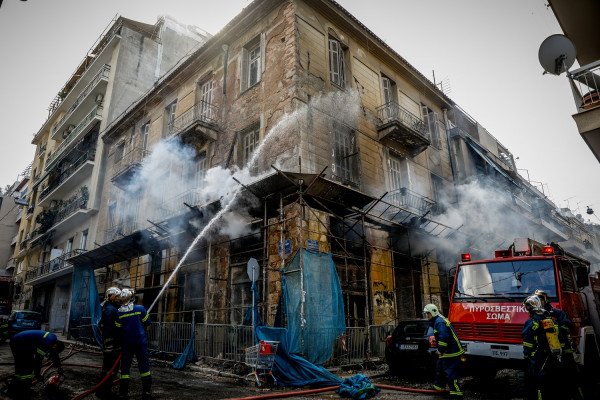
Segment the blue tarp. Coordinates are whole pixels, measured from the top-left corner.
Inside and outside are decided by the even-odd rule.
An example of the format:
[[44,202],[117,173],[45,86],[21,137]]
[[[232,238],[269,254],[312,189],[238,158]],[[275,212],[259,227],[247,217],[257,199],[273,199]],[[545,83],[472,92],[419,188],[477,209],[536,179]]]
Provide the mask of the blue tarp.
[[[303,354],[305,359],[314,364],[321,365],[331,358],[334,341],[345,332],[344,306],[341,287],[335,266],[331,254],[327,253],[313,253],[303,250],[299,250],[291,261],[282,269],[282,285],[288,332],[289,353]],[[302,289],[306,295],[303,309],[304,319],[304,327],[301,320],[302,309]],[[301,289],[301,275],[303,275],[303,286]],[[302,274],[300,269],[302,265]]]
[[171,366],[175,369],[180,370],[184,369],[187,363],[192,362],[196,362],[197,358],[195,350],[195,333],[194,324],[192,324],[191,331],[191,337],[183,352],[179,356],[176,360],[174,360]]
[[[102,345],[102,336],[98,324],[101,317],[101,305],[98,295],[95,277],[94,270],[91,266],[76,266],[73,271],[70,316],[70,328],[76,328],[81,327],[83,318],[89,317],[91,321],[91,329],[97,344]],[[78,331],[74,330],[72,334],[81,336],[81,329]]]

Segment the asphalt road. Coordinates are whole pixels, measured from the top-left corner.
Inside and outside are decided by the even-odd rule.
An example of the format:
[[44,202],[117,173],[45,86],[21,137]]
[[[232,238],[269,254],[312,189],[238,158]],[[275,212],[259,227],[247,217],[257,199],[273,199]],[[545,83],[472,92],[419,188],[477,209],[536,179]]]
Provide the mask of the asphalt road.
[[[208,400],[234,398],[270,393],[271,390],[258,388],[251,382],[229,377],[219,376],[213,373],[199,372],[196,367],[191,371],[175,371],[161,362],[153,362],[152,373],[154,380],[153,391],[156,399],[175,400],[193,399],[197,400],[204,399]],[[101,355],[79,352],[65,361],[65,379],[55,400],[69,399],[95,385],[100,379]],[[515,371],[504,370],[500,372],[494,381],[487,384],[482,384],[469,377],[460,380],[465,391],[465,400],[515,400],[523,398],[523,375]],[[418,370],[403,378],[385,376],[386,367],[382,365],[379,369],[367,371],[340,371],[339,376],[349,376],[359,372],[371,376],[374,383],[425,389],[431,389],[431,383]],[[13,372],[12,357],[8,344],[2,344],[0,348],[0,387],[4,385],[3,378],[11,376]],[[441,398],[437,396],[389,391],[384,390],[377,395],[375,399],[411,399],[420,400]],[[132,385],[130,393],[132,399],[141,398],[141,388],[139,379],[134,367],[132,371]],[[334,391],[315,395],[291,397],[295,399],[336,399],[341,398]],[[35,393],[35,400],[48,399],[43,390],[43,384],[36,384],[33,389]],[[292,391],[295,389],[277,389],[277,391]],[[116,399],[117,387],[114,391]]]

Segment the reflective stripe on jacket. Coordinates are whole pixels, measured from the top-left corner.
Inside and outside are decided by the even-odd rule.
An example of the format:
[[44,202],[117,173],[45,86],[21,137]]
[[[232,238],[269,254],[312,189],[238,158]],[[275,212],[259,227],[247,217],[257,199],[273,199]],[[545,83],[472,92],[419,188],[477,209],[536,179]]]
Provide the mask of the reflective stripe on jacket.
[[438,347],[438,351],[441,353],[440,358],[457,357],[465,353],[465,351],[460,342],[452,325],[448,319],[440,315],[439,315],[432,318],[429,323],[433,327]]

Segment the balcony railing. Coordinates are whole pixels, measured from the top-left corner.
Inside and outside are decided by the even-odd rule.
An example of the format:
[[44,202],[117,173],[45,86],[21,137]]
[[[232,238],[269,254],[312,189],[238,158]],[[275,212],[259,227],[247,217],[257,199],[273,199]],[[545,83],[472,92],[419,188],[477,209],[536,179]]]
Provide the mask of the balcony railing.
[[10,246],[16,245],[16,244],[18,240],[18,236],[19,236],[18,234],[16,235],[12,238]]
[[81,131],[87,127],[93,119],[101,118],[102,114],[103,107],[98,105],[91,110],[86,116],[69,134],[59,146],[59,147],[52,155],[48,157],[46,168],[48,171],[52,166],[52,165],[66,150],[75,137],[77,137]]
[[432,209],[436,202],[426,197],[420,195],[404,187],[402,188],[390,191],[386,197],[386,201],[396,206],[407,210],[419,215],[423,215]]
[[159,220],[164,220],[187,211],[190,209],[183,203],[193,206],[199,205],[204,199],[200,188],[195,188],[187,191],[165,201],[158,207],[155,213],[155,218]]
[[426,139],[430,138],[429,132],[427,127],[423,120],[413,114],[395,102],[389,102],[377,109],[378,117],[384,125],[385,124],[396,120],[406,127],[416,132],[421,135]]
[[574,81],[575,81],[578,88],[581,99],[578,99],[578,107],[579,111],[582,111],[600,106],[600,60],[584,66],[575,71],[571,72],[570,77]]
[[87,206],[88,196],[80,195],[79,196],[72,198],[64,205],[57,210],[56,216],[54,220],[54,225],[55,225],[64,220],[72,214],[81,209],[86,209]]
[[407,153],[414,156],[425,150],[431,143],[431,135],[428,127],[423,120],[395,102],[389,102],[377,108],[379,122],[377,123],[378,139],[382,144],[386,145],[403,154]]
[[34,279],[39,278],[45,275],[59,271],[72,266],[73,265],[65,260],[70,259],[68,258],[75,256],[84,252],[86,250],[77,249],[70,252],[65,253],[60,256],[39,265],[38,267],[26,272],[26,282]]
[[148,150],[140,148],[134,148],[126,154],[122,156],[121,160],[116,160],[113,165],[112,170],[112,174],[113,180],[124,173],[131,167],[140,164],[144,158],[148,156],[150,153]]
[[52,131],[53,134],[57,132],[63,125],[66,120],[68,120],[76,109],[90,93],[98,83],[101,79],[108,80],[111,68],[110,65],[105,64],[102,68],[94,77],[91,81],[83,90],[71,106],[61,118],[55,125]]
[[16,222],[19,222],[21,220],[23,213],[23,209],[24,208],[20,207],[17,212],[16,218]]
[[43,189],[39,196],[40,202],[49,194],[58,187],[64,182],[83,164],[88,161],[94,161],[95,157],[95,148],[91,148],[84,153],[70,165],[65,169],[61,172],[60,176]]
[[198,125],[202,125],[209,128],[215,128],[217,124],[218,108],[212,104],[202,101],[200,101],[192,107],[184,112],[173,121],[168,127],[167,135],[170,136],[182,133]]
[[109,228],[105,230],[104,235],[104,244],[110,243],[123,237],[131,234],[142,228],[141,227],[136,220],[126,220]]

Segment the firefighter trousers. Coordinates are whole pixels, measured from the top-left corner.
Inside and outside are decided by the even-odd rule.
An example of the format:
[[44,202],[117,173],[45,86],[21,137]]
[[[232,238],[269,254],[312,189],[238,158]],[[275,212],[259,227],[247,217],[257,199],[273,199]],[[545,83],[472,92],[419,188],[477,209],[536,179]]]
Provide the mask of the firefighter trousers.
[[450,394],[450,398],[463,398],[463,393],[458,383],[459,373],[459,369],[461,364],[460,357],[442,357],[437,360],[436,369],[436,375],[434,383],[435,390],[445,390],[446,386],[448,386]]

